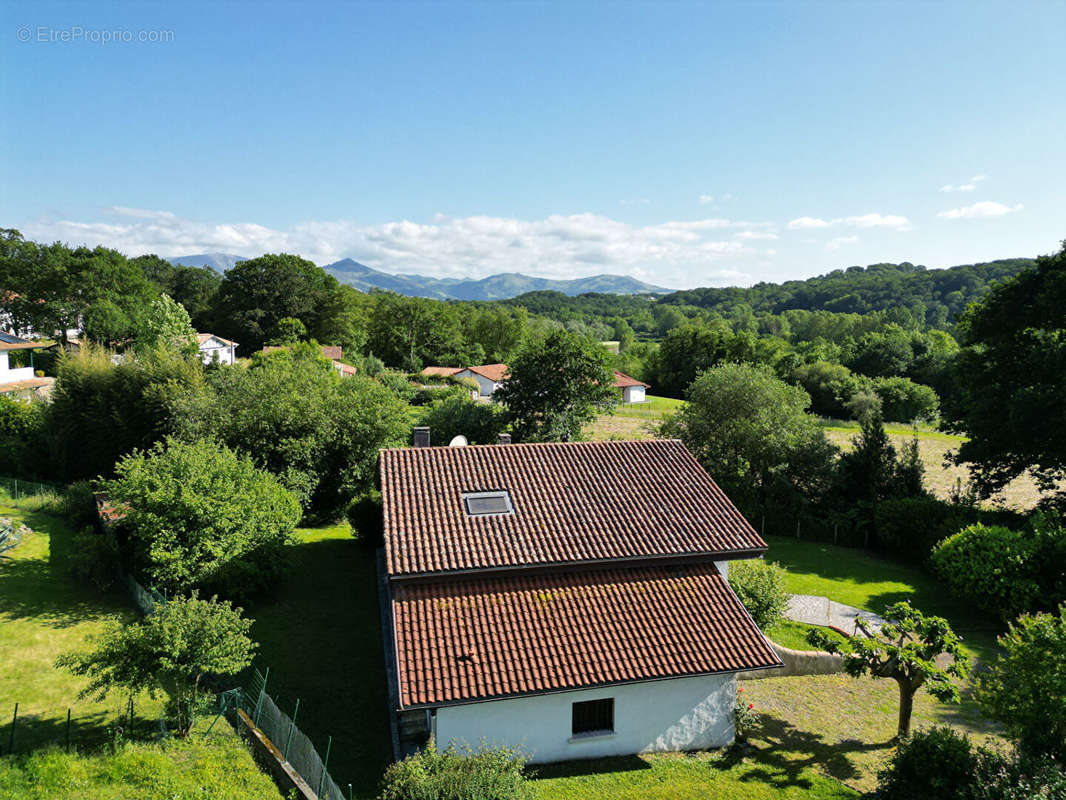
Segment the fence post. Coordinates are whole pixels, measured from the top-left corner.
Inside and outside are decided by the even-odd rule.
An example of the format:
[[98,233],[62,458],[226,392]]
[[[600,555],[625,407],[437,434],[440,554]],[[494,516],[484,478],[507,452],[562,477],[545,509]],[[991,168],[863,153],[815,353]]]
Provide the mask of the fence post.
[[797,519],[796,530],[796,538],[799,539],[800,537],[800,521],[801,520]]
[[71,715],[71,710],[72,709],[68,708],[66,726],[66,745],[65,749],[69,754],[70,746],[70,737]]
[[288,761],[288,757],[295,728],[295,721],[297,717],[301,699],[297,698],[293,715],[291,721],[290,731],[287,738],[285,748],[283,755],[285,760]]
[[19,704],[17,701],[15,704],[13,717],[10,731],[8,753],[9,755],[14,753],[14,738]]
[[18,479],[14,479],[14,506],[18,509]]
[[265,695],[269,674],[270,668],[267,667],[260,693],[256,706],[254,722],[256,727],[258,728],[260,719],[263,701]]
[[324,759],[317,793],[318,797],[321,797],[325,781],[327,775],[328,763],[332,741],[332,735],[328,739],[326,754]]
[[838,526],[835,522],[833,527],[834,539],[834,545],[838,545]]

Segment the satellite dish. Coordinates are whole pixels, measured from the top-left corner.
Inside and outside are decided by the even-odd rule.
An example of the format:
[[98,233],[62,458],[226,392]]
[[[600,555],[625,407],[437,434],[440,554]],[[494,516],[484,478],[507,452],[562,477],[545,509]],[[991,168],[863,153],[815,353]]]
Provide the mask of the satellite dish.
[[467,439],[464,435],[457,435],[449,442],[449,447],[460,447],[467,446],[469,443]]

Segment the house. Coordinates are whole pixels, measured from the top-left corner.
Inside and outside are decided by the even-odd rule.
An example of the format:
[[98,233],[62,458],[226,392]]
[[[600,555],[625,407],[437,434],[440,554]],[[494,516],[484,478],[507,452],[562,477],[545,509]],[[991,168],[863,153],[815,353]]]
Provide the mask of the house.
[[614,370],[615,381],[614,386],[620,390],[623,403],[628,404],[646,401],[646,390],[650,388],[650,385],[618,371]]
[[660,440],[430,447],[428,429],[416,429],[416,447],[382,450],[380,468],[385,540],[383,618],[397,756],[433,735],[438,744],[503,745],[519,748],[536,762],[722,747],[733,741],[737,672],[776,668],[781,662],[726,582],[729,560],[762,556],[766,544],[681,442]]
[[[0,333],[0,394],[23,398],[46,395],[54,384],[55,378],[37,377],[33,364],[32,350],[44,347],[40,342],[29,341],[8,333]],[[29,365],[12,368],[10,364],[10,353],[19,350],[29,350]]]
[[[358,370],[353,366],[342,361],[343,357],[343,348],[340,346],[334,346],[320,345],[321,351],[323,357],[331,361],[333,368],[341,377],[349,377],[358,374]],[[289,349],[287,345],[270,345],[262,347],[261,353],[269,353],[284,349]]]
[[229,365],[233,365],[236,360],[236,351],[240,344],[210,333],[197,333],[199,354],[204,364],[216,363]]

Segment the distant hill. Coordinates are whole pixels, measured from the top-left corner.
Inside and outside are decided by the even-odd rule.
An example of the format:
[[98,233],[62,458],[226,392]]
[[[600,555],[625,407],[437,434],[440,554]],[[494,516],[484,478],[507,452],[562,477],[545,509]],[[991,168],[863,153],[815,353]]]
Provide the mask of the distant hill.
[[237,263],[248,259],[242,256],[222,253],[208,253],[195,255],[177,257],[166,259],[171,263],[177,266],[199,267],[208,266],[219,272],[225,272]]
[[592,292],[610,294],[664,294],[670,290],[648,284],[627,276],[603,275],[567,280],[555,280],[533,277],[517,273],[503,273],[477,280],[448,278],[444,279],[415,275],[392,274],[373,269],[351,259],[345,259],[325,266],[325,270],[342,282],[362,290],[383,289],[410,296],[475,301],[503,300],[533,291],[557,291],[569,296],[574,296]]

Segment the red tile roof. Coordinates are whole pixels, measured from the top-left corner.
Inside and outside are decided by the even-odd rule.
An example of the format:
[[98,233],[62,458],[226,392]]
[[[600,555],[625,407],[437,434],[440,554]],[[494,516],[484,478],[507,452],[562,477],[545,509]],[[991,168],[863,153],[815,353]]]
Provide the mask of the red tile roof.
[[238,343],[232,341],[211,333],[197,333],[197,336],[199,345],[203,345],[212,338],[219,340],[228,346],[238,346]]
[[393,619],[401,709],[639,681],[780,666],[780,661],[712,562],[683,567],[650,567],[487,578],[452,579],[429,583],[394,582]]
[[450,376],[462,371],[463,368],[457,367],[451,367],[432,366],[426,367],[421,371],[421,374],[429,375]]
[[646,388],[650,388],[650,384],[645,383],[614,369],[615,380],[613,385],[617,388],[624,388],[634,386],[642,386]]
[[[387,566],[390,575],[398,575],[590,561],[676,557],[696,555],[761,555],[767,545],[681,442],[674,440],[562,443],[383,449],[380,462]],[[464,492],[508,490],[515,512],[509,515],[468,516],[463,507]]]

